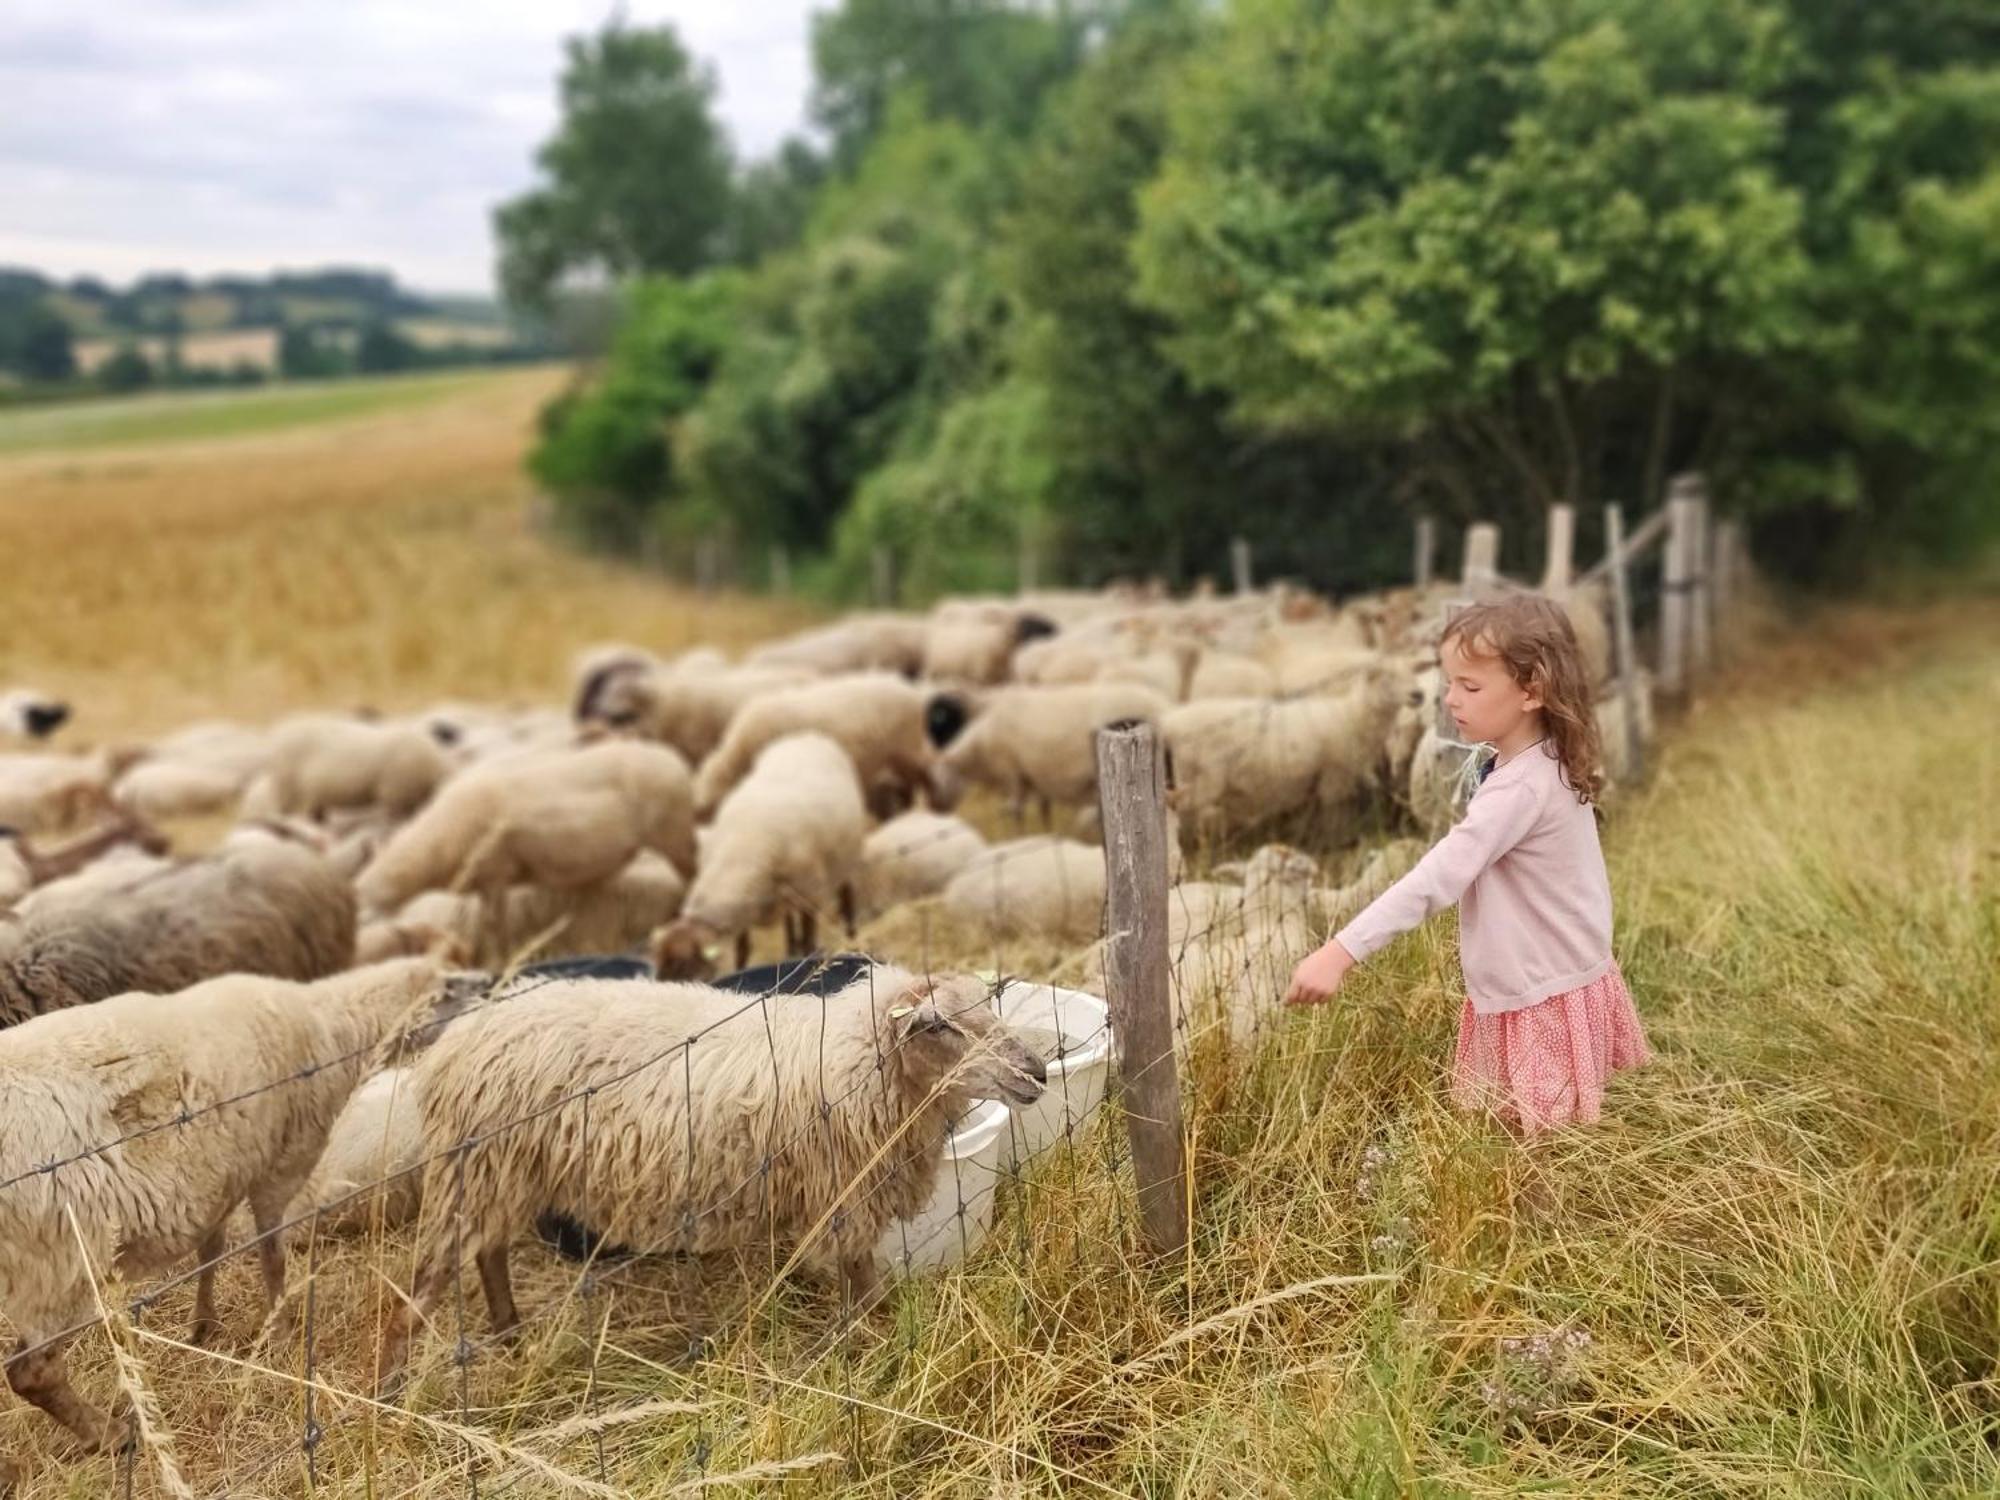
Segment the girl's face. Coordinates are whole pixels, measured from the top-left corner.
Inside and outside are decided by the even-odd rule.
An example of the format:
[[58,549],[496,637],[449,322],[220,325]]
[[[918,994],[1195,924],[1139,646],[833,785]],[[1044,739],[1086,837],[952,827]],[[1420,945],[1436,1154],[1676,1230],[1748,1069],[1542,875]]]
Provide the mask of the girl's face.
[[1440,647],[1440,663],[1446,679],[1444,700],[1464,742],[1502,744],[1516,734],[1524,720],[1541,709],[1542,701],[1520,686],[1497,655],[1468,655],[1459,639],[1453,638]]

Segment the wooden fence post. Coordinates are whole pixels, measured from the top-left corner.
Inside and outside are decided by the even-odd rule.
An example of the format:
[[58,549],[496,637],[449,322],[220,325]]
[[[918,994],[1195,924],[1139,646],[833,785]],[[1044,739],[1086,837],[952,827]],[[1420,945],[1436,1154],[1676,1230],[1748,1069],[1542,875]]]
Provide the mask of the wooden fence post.
[[1639,710],[1639,689],[1629,582],[1624,554],[1625,539],[1622,507],[1614,503],[1604,507],[1612,599],[1613,667],[1620,696],[1624,729],[1627,778],[1634,781],[1643,773],[1644,749]]
[[1570,590],[1573,577],[1575,518],[1574,506],[1566,503],[1555,503],[1548,508],[1547,552],[1541,591],[1552,596],[1558,596]]
[[1174,1051],[1168,964],[1168,858],[1163,745],[1153,725],[1140,721],[1119,721],[1098,731],[1096,747],[1107,874],[1105,971],[1112,1029],[1120,1050],[1124,1108],[1134,1163],[1140,1220],[1147,1243],[1156,1254],[1170,1254],[1184,1248],[1188,1232],[1181,1095]]
[[1696,474],[1692,502],[1694,517],[1691,543],[1692,565],[1689,575],[1691,586],[1691,640],[1690,663],[1693,674],[1699,678],[1711,665],[1714,624],[1714,595],[1711,571],[1713,531],[1710,504],[1705,481]]
[[871,557],[871,588],[874,605],[878,608],[892,608],[895,596],[894,559],[888,546],[878,545],[873,549]]
[[1667,501],[1667,534],[1662,555],[1662,586],[1659,643],[1659,686],[1664,693],[1682,694],[1688,686],[1693,582],[1696,560],[1693,549],[1697,518],[1692,487],[1697,483],[1693,475],[1680,475],[1672,480]]
[[791,588],[791,575],[788,553],[783,544],[773,544],[769,553],[769,588],[774,595],[789,595]]
[[1492,590],[1498,578],[1499,528],[1496,523],[1478,522],[1469,527],[1465,535],[1461,582],[1466,591],[1476,598]]
[[1253,588],[1250,545],[1247,539],[1239,536],[1231,539],[1230,550],[1234,590],[1238,595],[1251,593]]
[[1416,519],[1414,576],[1415,586],[1420,590],[1427,588],[1432,582],[1435,550],[1436,530],[1434,517],[1422,514]]

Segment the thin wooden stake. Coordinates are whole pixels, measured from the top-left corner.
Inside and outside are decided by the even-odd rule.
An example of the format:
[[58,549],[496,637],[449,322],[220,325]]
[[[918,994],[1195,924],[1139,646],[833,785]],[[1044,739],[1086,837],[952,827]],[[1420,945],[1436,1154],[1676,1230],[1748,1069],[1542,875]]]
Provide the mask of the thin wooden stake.
[[1643,772],[1644,748],[1639,719],[1639,688],[1628,575],[1624,554],[1624,525],[1621,505],[1609,504],[1604,508],[1613,609],[1613,668],[1620,697],[1624,730],[1627,779],[1637,779]]

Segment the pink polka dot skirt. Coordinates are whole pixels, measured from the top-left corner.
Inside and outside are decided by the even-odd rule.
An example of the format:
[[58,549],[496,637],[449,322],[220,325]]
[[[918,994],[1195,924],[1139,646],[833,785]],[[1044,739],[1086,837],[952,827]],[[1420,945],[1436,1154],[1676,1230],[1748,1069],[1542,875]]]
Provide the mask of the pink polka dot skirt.
[[1651,1056],[1641,1023],[1616,961],[1610,970],[1594,983],[1553,996],[1518,1011],[1487,1015],[1476,1013],[1469,998],[1462,1009],[1452,1080],[1453,1099],[1464,1108],[1492,1110],[1531,1135],[1548,1127],[1598,1121],[1605,1084],[1613,1073],[1645,1064]]

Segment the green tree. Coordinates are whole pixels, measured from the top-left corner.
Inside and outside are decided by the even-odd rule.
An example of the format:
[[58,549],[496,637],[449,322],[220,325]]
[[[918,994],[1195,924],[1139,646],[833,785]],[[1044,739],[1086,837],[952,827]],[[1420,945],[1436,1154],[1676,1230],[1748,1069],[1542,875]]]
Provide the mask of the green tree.
[[717,260],[731,209],[730,163],[726,143],[710,112],[716,83],[710,70],[695,63],[669,25],[638,29],[617,21],[593,37],[570,39],[560,84],[561,124],[536,155],[545,183],[496,210],[502,289],[511,303],[545,310],[558,283],[572,273],[621,279],[643,274],[692,272]]
[[747,267],[797,245],[805,232],[816,194],[826,175],[826,163],[804,140],[788,139],[772,159],[753,164],[740,175],[732,198],[723,259]]
[[156,373],[152,362],[139,347],[130,343],[122,345],[98,367],[95,376],[98,383],[104,390],[114,393],[127,393],[141,389],[153,383]]
[[372,319],[362,327],[356,345],[353,360],[355,370],[360,373],[395,373],[415,368],[422,360],[423,350],[387,319]]
[[345,354],[324,330],[311,325],[292,324],[281,331],[278,355],[279,374],[286,379],[323,379],[346,373],[348,364]]

